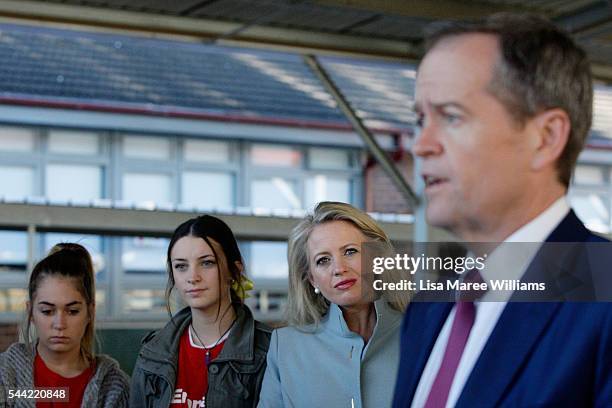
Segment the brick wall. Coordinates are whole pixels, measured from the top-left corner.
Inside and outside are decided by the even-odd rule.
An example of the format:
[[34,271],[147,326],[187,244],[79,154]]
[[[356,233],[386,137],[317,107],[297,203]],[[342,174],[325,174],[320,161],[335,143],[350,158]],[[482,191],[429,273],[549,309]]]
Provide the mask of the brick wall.
[[18,336],[19,324],[6,324],[2,323],[0,326],[0,352],[5,351],[10,345],[18,340]]
[[[365,173],[365,203],[366,211],[386,213],[412,213],[412,210],[399,191],[384,171],[379,165],[374,163],[368,166]],[[411,186],[413,183],[413,163],[412,156],[408,153],[399,153],[394,155],[394,163],[398,169]]]

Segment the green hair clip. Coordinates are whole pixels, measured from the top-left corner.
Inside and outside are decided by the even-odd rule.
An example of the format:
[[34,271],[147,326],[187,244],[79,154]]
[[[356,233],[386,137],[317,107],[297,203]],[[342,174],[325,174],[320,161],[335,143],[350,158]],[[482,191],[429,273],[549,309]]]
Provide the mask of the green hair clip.
[[238,280],[233,280],[231,286],[232,290],[243,300],[250,297],[247,292],[254,288],[254,284],[250,279],[245,276],[240,276]]

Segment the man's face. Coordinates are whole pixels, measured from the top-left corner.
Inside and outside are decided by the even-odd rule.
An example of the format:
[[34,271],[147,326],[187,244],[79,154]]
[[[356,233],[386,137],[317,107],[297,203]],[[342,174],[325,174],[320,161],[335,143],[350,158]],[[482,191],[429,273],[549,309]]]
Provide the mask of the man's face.
[[422,175],[426,183],[427,219],[430,224],[450,230],[465,240],[477,240],[494,236],[492,229],[512,215],[513,208],[521,208],[525,199],[524,184],[527,179],[529,169],[528,128],[516,123],[506,109],[487,89],[492,77],[495,63],[500,56],[496,36],[485,34],[466,34],[442,40],[427,54],[420,65],[416,82],[416,110],[421,122],[421,131],[413,148],[413,153],[422,159]]

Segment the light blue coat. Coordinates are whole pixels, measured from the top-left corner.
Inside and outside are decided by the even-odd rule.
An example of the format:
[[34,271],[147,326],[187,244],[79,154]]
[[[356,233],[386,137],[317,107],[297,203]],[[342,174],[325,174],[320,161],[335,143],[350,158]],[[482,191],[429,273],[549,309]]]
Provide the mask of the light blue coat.
[[403,314],[394,310],[383,300],[377,300],[375,304],[377,315],[377,322],[370,341],[365,346],[363,338],[349,330],[339,307],[332,303],[329,311],[323,318],[318,328],[313,332],[290,327],[278,329],[273,332],[267,358],[267,367],[264,377],[258,408],[295,407],[385,408],[391,406],[399,359],[399,331]]

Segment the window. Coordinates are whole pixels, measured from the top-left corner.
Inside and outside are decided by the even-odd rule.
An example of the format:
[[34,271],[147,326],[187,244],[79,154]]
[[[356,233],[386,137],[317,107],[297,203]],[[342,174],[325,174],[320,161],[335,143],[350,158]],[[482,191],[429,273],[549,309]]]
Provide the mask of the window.
[[165,305],[165,291],[160,289],[132,289],[123,291],[122,296],[123,311],[126,313],[142,312],[151,313],[165,313],[166,310]]
[[25,271],[27,266],[28,246],[27,233],[22,231],[8,231],[0,230],[0,272],[9,271]]
[[30,152],[34,151],[36,138],[33,129],[14,127],[0,126],[0,151],[21,152]]
[[123,139],[123,153],[126,157],[140,159],[165,160],[170,159],[170,138],[135,136],[125,136]]
[[53,153],[86,155],[94,155],[99,153],[99,139],[98,134],[87,132],[56,130],[52,130],[49,132],[48,143],[48,150]]
[[258,208],[281,209],[298,209],[302,207],[300,199],[298,195],[296,182],[279,177],[272,177],[268,179],[256,179],[251,184],[251,207]]
[[165,174],[143,173],[126,173],[123,177],[122,199],[142,203],[167,203],[171,202],[171,183],[170,176]]
[[351,181],[346,178],[334,177],[320,174],[308,178],[306,181],[305,208],[308,209],[312,209],[318,202],[325,201],[337,201],[349,203],[351,202]]
[[234,185],[233,176],[227,173],[215,172],[203,172],[187,171],[182,173],[182,191],[181,202],[186,205],[207,209],[232,207],[234,203],[233,195]]
[[[328,200],[353,203],[355,194],[353,186],[361,176],[361,170],[353,159],[354,151],[350,149],[319,147],[300,147],[259,144],[253,144],[249,151],[251,168],[247,169],[249,173],[250,207],[255,208],[278,209],[310,209],[318,202]],[[305,152],[307,160],[305,164],[302,162]]]
[[218,163],[227,163],[230,159],[230,146],[228,142],[201,140],[186,139],[184,143],[184,159],[189,162]]
[[261,166],[286,167],[297,167],[301,164],[302,154],[298,149],[290,147],[285,147],[270,145],[262,145],[256,144],[251,147],[250,157],[253,164]]
[[21,313],[25,312],[25,307],[27,299],[27,290],[22,288],[0,288],[0,313],[5,313],[10,312],[17,313]]
[[274,278],[287,279],[288,273],[288,269],[286,257],[287,247],[287,243],[283,242],[257,241],[250,242],[250,250],[249,275],[255,278]]
[[46,196],[53,200],[88,200],[101,198],[102,194],[102,170],[99,166],[79,165],[49,164],[47,168],[45,183]]
[[578,216],[587,226],[589,228],[597,232],[606,233],[610,231],[609,196],[610,195],[593,192],[583,191],[573,191],[570,197],[571,204]]
[[128,238],[122,238],[122,251],[121,262],[123,270],[127,273],[165,274],[166,270],[166,251],[170,240],[163,238],[137,237],[130,237]]
[[0,186],[0,195],[9,198],[22,198],[34,195],[34,168],[23,166],[18,166],[0,165]]
[[348,151],[343,149],[321,148],[308,148],[309,168],[314,169],[321,169],[344,170],[350,168],[350,155]]
[[581,165],[577,165],[575,169],[574,176],[574,184],[587,185],[600,185],[604,183],[604,177],[603,168],[598,166]]

